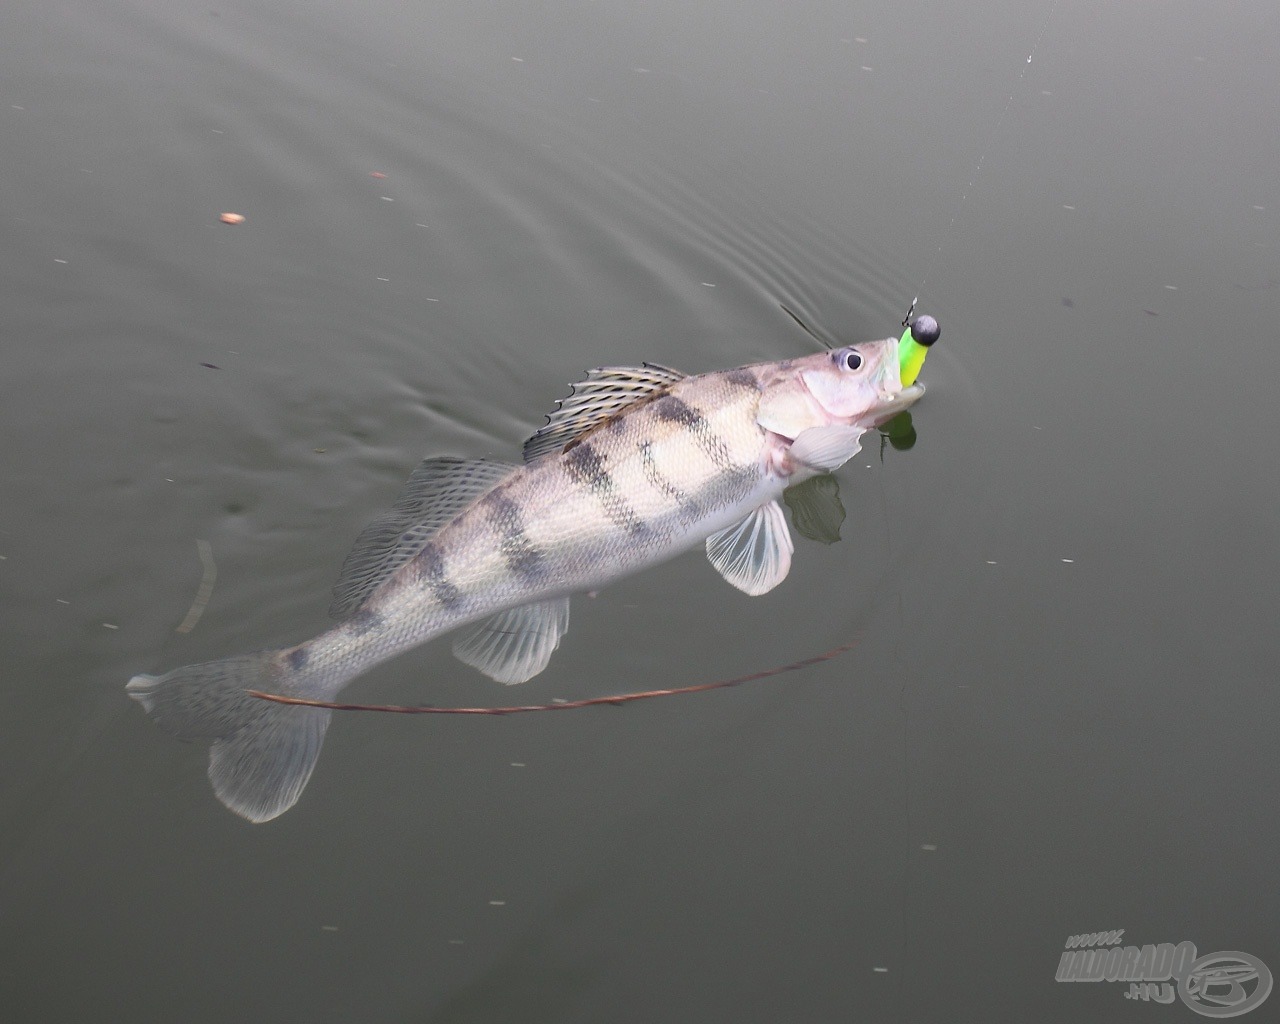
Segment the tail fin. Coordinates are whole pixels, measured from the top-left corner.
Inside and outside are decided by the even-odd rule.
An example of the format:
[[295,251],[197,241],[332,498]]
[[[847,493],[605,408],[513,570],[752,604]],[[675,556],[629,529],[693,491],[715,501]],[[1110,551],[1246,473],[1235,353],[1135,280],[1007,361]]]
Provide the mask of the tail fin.
[[217,796],[227,807],[253,822],[264,822],[280,815],[297,801],[315,766],[332,712],[325,709],[280,705],[247,695],[246,689],[288,694],[301,688],[289,677],[301,675],[284,665],[279,651],[267,651],[179,668],[162,676],[137,675],[126,686],[128,694],[139,702],[162,729],[182,739],[212,738],[208,774]]

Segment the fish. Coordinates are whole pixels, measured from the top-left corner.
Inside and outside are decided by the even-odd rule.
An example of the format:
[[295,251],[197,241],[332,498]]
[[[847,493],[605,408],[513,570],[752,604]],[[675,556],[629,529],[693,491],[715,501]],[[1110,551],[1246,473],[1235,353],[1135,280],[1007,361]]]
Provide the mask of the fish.
[[177,668],[163,675],[135,674],[125,688],[161,729],[183,739],[210,740],[208,776],[221,803],[253,823],[272,820],[296,804],[314,770],[332,713],[329,709],[284,705],[251,696],[248,690],[327,702],[368,669],[442,634],[461,629],[452,650],[462,662],[504,685],[524,682],[544,670],[568,629],[571,594],[590,592],[703,544],[709,562],[729,584],[750,595],[766,595],[787,577],[794,548],[780,500],[787,489],[837,469],[859,451],[861,435],[914,404],[924,392],[923,384],[902,385],[897,339],[893,337],[794,358],[693,375],[652,363],[591,369],[524,445],[520,465],[484,458],[432,457],[415,468],[395,506],[361,532],[334,588],[334,627],[300,644]]

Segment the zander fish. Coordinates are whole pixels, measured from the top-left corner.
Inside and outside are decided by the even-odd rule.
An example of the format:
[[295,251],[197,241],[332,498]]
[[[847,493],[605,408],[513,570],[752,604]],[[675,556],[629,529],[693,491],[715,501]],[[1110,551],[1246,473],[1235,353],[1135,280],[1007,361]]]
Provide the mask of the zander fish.
[[315,765],[332,712],[325,709],[280,705],[250,696],[247,689],[331,702],[352,679],[398,654],[463,625],[480,623],[455,641],[454,652],[464,662],[502,683],[520,683],[543,671],[569,624],[569,594],[592,590],[705,542],[708,559],[729,583],[751,595],[765,594],[786,578],[794,549],[778,499],[789,486],[839,467],[858,451],[862,434],[918,400],[924,388],[901,383],[897,337],[798,358],[691,376],[653,364],[593,369],[523,447],[524,464],[437,457],[421,462],[393,510],[366,528],[344,566],[331,612],[342,619],[335,627],[299,645],[179,668],[161,676],[137,675],[126,688],[163,729],[180,737],[212,739],[208,773],[219,800],[255,823],[277,817],[297,801]]

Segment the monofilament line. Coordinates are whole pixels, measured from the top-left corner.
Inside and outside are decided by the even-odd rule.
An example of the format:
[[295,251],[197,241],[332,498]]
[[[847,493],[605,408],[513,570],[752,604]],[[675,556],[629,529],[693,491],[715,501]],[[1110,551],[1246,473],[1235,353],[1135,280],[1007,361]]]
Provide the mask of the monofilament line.
[[941,253],[944,245],[949,240],[956,221],[979,177],[984,161],[996,142],[1004,120],[1015,96],[1022,86],[1027,72],[1042,41],[1058,4],[1058,0],[1052,0],[1039,32],[989,137],[986,145],[979,155],[971,175],[935,250],[930,257],[930,261],[916,291],[917,295],[923,291],[933,265]]

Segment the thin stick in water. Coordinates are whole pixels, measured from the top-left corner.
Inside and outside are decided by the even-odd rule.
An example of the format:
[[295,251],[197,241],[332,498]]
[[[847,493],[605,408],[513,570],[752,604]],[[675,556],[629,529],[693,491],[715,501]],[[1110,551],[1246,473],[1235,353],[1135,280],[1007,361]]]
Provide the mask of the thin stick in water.
[[530,712],[571,710],[600,705],[618,705],[646,699],[695,693],[730,687],[795,671],[828,661],[856,647],[861,642],[861,637],[821,654],[788,664],[729,679],[677,688],[644,691],[555,703],[496,707],[452,707],[349,704],[297,698],[251,690],[246,691],[250,696],[282,704],[330,709],[340,711],[364,711],[405,714],[506,715]]
[[198,551],[203,567],[203,575],[192,605],[183,621],[174,630],[180,633],[188,633],[195,627],[209,602],[217,576],[217,569],[213,557],[210,542],[199,538],[196,542]]

